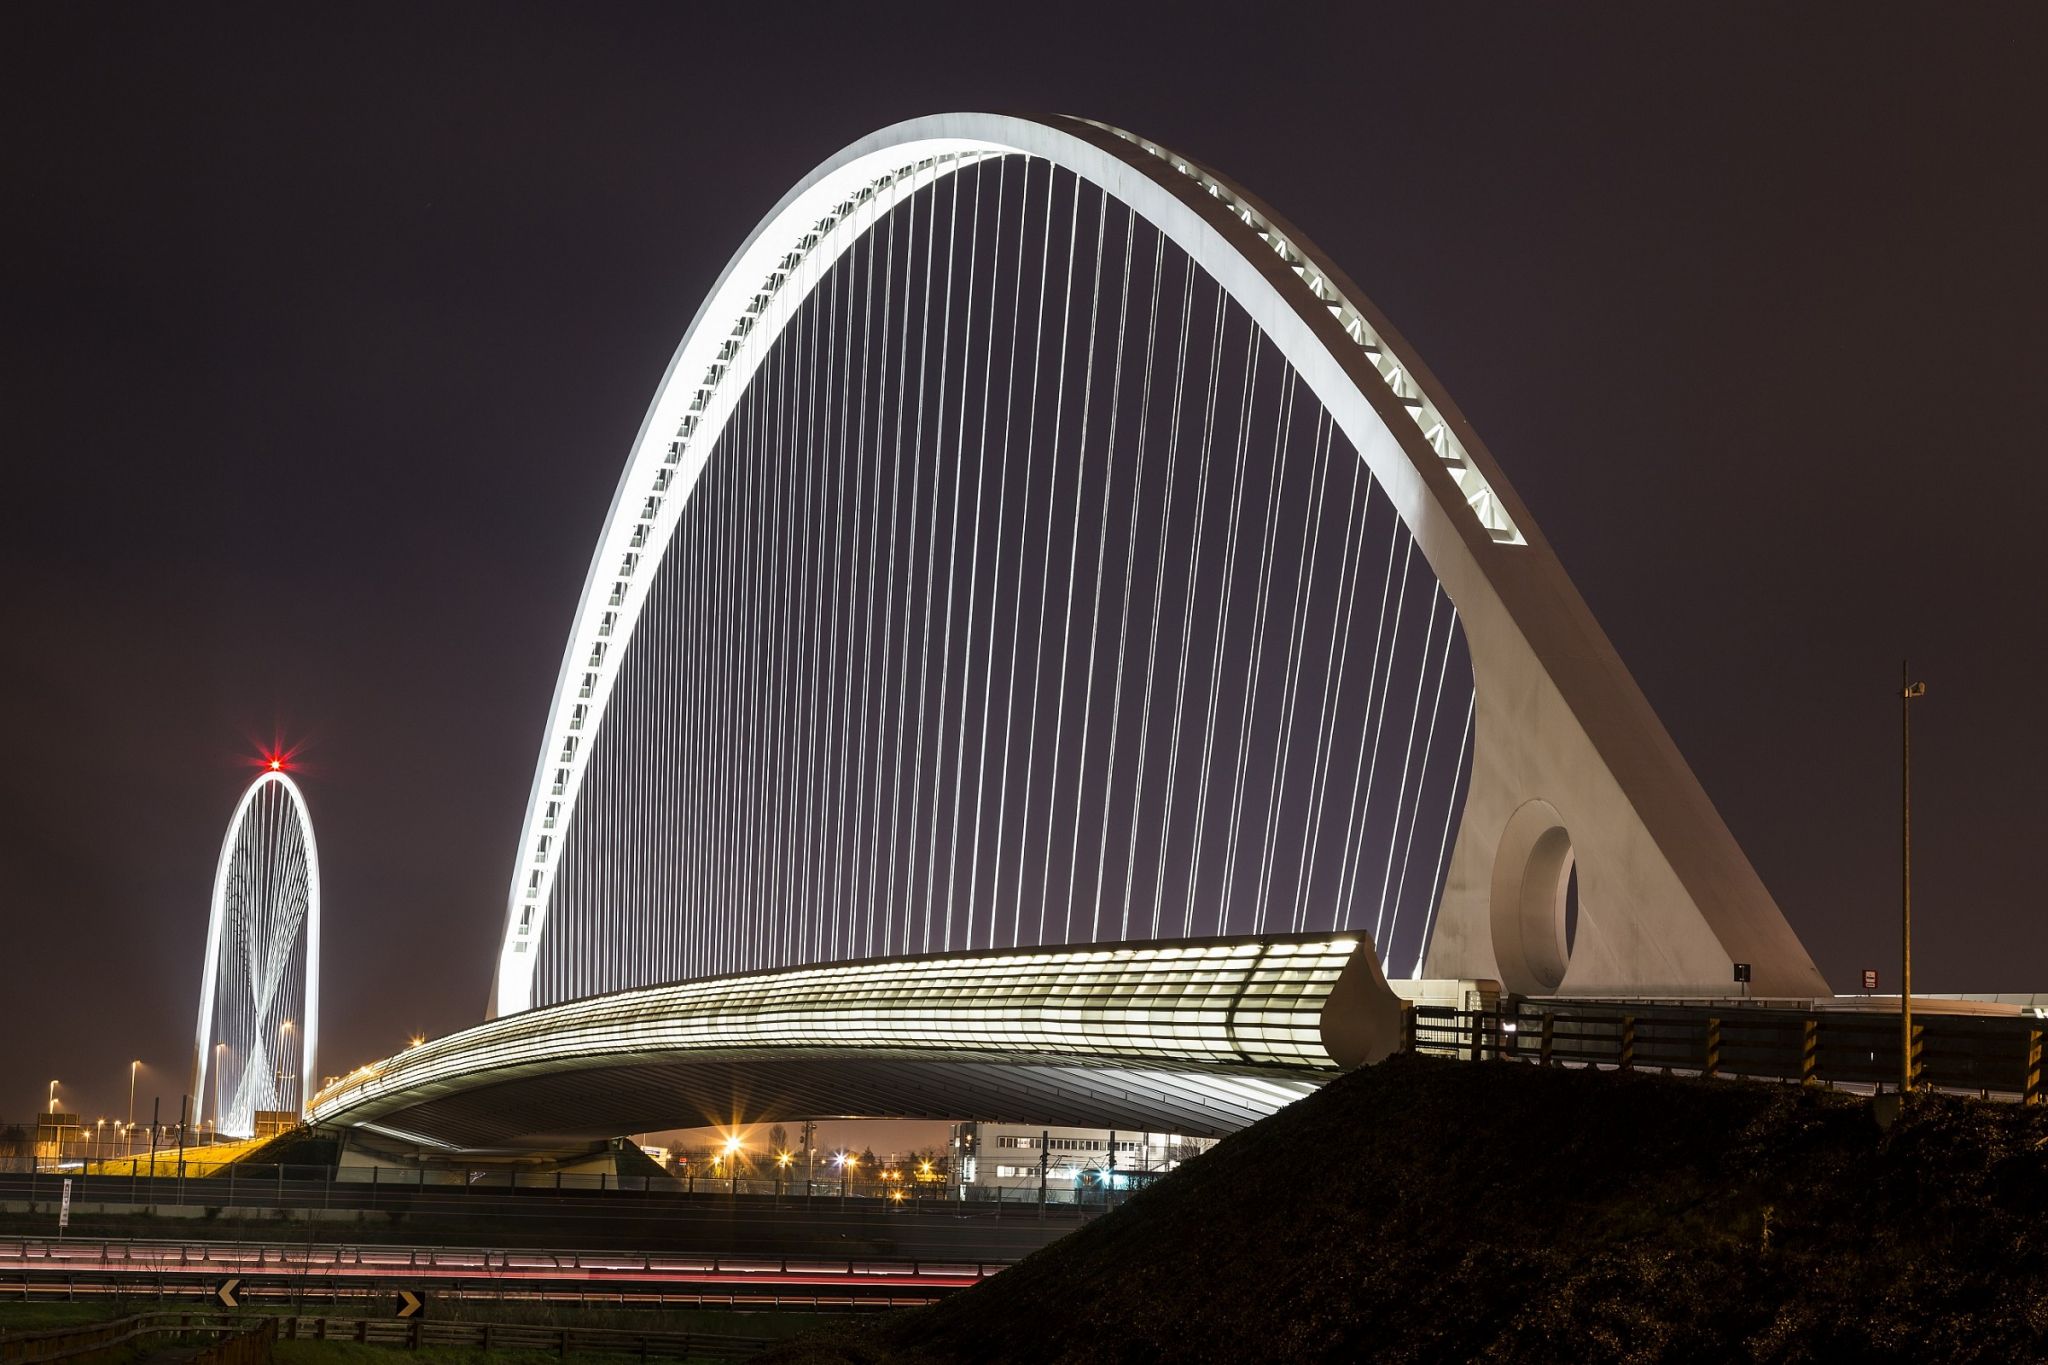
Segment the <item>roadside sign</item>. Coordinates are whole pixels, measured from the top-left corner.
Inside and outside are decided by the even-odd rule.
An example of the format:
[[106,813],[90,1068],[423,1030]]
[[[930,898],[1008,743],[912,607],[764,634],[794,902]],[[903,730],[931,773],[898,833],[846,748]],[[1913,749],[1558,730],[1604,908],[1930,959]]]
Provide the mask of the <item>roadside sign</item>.
[[236,1292],[238,1287],[242,1281],[237,1277],[226,1279],[216,1288],[216,1297],[223,1306],[231,1309],[240,1307]]
[[411,1318],[419,1314],[423,1306],[423,1298],[409,1290],[399,1289],[396,1316],[401,1319]]
[[61,1181],[61,1190],[60,1213],[58,1225],[60,1233],[68,1227],[69,1213],[71,1201],[72,1182],[71,1178],[67,1177]]
[[1751,981],[1751,963],[1737,962],[1733,964],[1733,982],[1738,983],[1747,983]]
[[1862,973],[1862,982],[1864,991],[1875,991],[1879,984],[1879,974],[1877,969],[1865,969]]

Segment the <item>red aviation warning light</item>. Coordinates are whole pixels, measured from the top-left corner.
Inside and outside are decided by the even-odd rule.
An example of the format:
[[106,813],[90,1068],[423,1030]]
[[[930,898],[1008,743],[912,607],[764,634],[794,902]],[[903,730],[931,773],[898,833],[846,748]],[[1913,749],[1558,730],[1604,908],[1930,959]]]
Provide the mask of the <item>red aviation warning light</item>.
[[300,745],[290,744],[280,735],[269,739],[253,739],[247,762],[260,773],[288,774],[298,770]]

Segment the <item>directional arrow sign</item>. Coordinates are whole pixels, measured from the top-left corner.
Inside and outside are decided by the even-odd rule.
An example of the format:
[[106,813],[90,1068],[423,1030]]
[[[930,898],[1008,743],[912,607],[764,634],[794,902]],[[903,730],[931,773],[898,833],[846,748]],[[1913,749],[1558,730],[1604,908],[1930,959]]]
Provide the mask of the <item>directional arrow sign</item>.
[[401,1319],[414,1317],[422,1310],[423,1298],[409,1290],[399,1289],[396,1316]]
[[229,1278],[221,1283],[216,1290],[217,1297],[223,1306],[230,1308],[235,1308],[239,1307],[236,1291],[241,1282],[241,1278]]

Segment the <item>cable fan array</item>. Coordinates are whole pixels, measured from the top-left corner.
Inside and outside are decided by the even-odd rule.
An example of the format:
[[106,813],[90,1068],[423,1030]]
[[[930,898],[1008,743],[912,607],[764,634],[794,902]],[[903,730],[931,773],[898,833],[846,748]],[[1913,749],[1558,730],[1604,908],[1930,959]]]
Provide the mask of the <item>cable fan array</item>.
[[629,640],[572,809],[563,821],[536,973],[536,1003],[739,970],[923,952],[1227,934],[1346,930],[1370,935],[1391,975],[1419,973],[1467,775],[1472,725],[1471,671],[1456,613],[1358,454],[1255,323],[1191,257],[1112,195],[1038,159],[986,156],[895,180],[860,209],[868,222],[849,252],[800,273],[741,344],[766,349],[685,507]]

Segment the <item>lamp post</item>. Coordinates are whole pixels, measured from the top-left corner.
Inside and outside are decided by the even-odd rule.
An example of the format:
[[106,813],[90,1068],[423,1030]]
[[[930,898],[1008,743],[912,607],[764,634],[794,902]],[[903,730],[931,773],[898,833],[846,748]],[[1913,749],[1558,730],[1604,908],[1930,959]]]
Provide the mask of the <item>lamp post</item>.
[[294,1029],[293,1021],[287,1019],[282,1024],[280,1034],[280,1067],[279,1071],[281,1107],[289,1111],[294,1110],[289,1091],[291,1078],[294,1073],[286,1064],[290,1056],[290,1042]]
[[140,1060],[131,1061],[131,1080],[129,1101],[128,1106],[127,1131],[131,1133],[134,1125],[134,1107],[137,1075],[139,1074]]
[[1911,782],[1911,740],[1910,719],[1912,702],[1926,695],[1926,684],[1911,680],[1909,666],[1902,659],[1902,873],[1901,1070],[1900,1095],[1910,1093],[1915,1086],[1911,994],[1912,787]]

